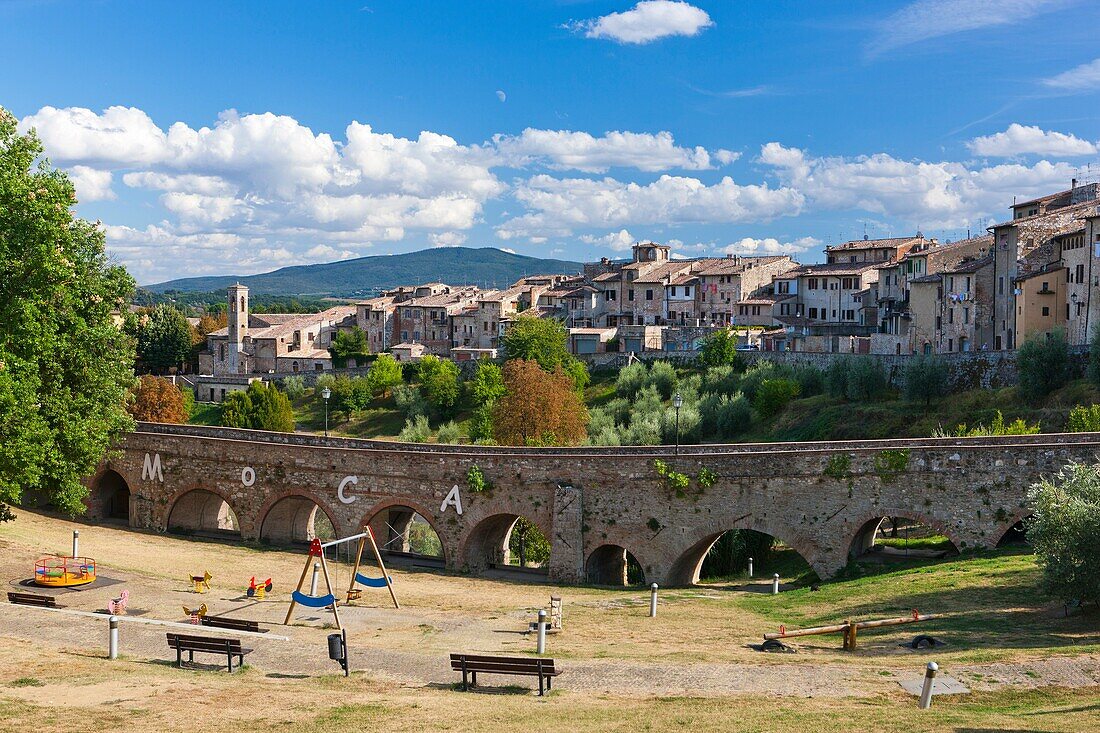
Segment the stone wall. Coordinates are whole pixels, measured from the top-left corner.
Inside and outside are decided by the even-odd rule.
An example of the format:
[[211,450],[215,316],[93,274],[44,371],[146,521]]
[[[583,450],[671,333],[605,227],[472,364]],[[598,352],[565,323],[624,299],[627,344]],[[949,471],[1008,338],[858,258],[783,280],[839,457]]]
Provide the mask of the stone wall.
[[[580,582],[606,570],[604,558],[633,553],[649,582],[681,586],[693,583],[709,546],[726,530],[744,528],[768,533],[796,549],[823,578],[845,566],[851,547],[859,547],[882,516],[906,516],[938,529],[962,549],[992,546],[1026,513],[1027,486],[1071,461],[1094,461],[1100,437],[1092,434],[681,447],[678,456],[672,447],[528,449],[505,447],[415,445],[230,429],[141,424],[92,480],[89,506],[93,517],[107,505],[105,491],[118,492],[119,476],[129,490],[131,526],[164,531],[171,527],[238,532],[245,539],[302,538],[310,501],[326,514],[339,535],[350,535],[384,511],[407,508],[420,514],[434,527],[443,545],[447,567],[475,573],[503,555],[514,520],[522,515],[538,526],[551,541],[550,577],[557,582]],[[669,490],[653,468],[657,456],[693,479],[682,497]],[[474,493],[465,476],[476,464],[493,486]],[[695,478],[704,467],[719,477],[715,485],[702,489]]]

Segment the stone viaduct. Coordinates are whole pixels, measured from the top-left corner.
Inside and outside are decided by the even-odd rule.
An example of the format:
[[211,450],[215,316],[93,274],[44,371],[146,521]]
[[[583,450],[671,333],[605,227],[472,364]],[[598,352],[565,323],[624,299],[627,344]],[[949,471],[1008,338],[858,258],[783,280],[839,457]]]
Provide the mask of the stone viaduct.
[[[406,531],[415,512],[438,533],[446,568],[475,572],[502,561],[517,517],[528,518],[552,543],[548,577],[557,582],[624,583],[628,552],[637,560],[648,582],[680,587],[695,582],[707,550],[728,529],[750,529],[769,534],[798,551],[822,578],[837,573],[853,553],[867,547],[883,516],[907,517],[937,529],[962,550],[994,546],[1026,513],[1026,489],[1040,477],[1054,475],[1068,462],[1098,460],[1100,434],[1081,434],[814,443],[716,445],[673,447],[539,449],[469,446],[432,446],[231,429],[140,423],[90,480],[89,514],[93,518],[117,517],[140,529],[232,533],[246,540],[307,541],[319,512],[324,512],[338,536],[351,535],[368,522],[383,539]],[[677,493],[654,467],[657,459],[690,478],[687,488]],[[491,486],[476,492],[467,472],[476,465]]]

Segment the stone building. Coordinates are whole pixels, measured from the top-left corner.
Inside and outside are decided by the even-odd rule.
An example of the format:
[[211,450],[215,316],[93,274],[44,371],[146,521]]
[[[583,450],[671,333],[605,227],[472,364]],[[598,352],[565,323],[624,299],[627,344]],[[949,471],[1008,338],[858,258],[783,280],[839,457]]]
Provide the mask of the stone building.
[[199,370],[202,375],[243,375],[259,373],[313,371],[332,369],[332,361],[328,349],[336,333],[341,330],[351,330],[356,324],[356,306],[339,306],[314,314],[251,314],[248,307],[248,287],[236,283],[228,289],[227,327],[207,335],[207,348],[199,356]]
[[702,322],[714,325],[729,325],[738,322],[739,309],[737,304],[747,299],[765,295],[772,291],[772,282],[774,278],[797,267],[798,263],[788,256],[743,257],[730,255],[724,258],[702,260],[694,272],[699,281],[697,311]]
[[463,312],[466,308],[474,304],[480,293],[474,286],[460,287],[443,286],[440,292],[422,297],[418,296],[398,304],[394,311],[394,331],[398,344],[422,344],[427,353],[443,357],[448,356],[453,343],[452,317]]
[[1019,344],[1023,344],[1029,337],[1036,336],[1049,338],[1056,329],[1065,329],[1067,322],[1068,299],[1066,293],[1068,268],[1049,264],[1042,269],[1019,276],[1014,279],[1016,331]]

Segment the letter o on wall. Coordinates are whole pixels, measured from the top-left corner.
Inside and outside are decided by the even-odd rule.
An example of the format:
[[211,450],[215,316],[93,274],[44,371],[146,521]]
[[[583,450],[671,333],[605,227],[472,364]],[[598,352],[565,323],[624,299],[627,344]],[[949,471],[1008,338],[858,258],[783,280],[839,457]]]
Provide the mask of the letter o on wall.
[[245,466],[241,472],[241,482],[246,487],[250,487],[255,484],[256,478],[255,470],[251,467]]

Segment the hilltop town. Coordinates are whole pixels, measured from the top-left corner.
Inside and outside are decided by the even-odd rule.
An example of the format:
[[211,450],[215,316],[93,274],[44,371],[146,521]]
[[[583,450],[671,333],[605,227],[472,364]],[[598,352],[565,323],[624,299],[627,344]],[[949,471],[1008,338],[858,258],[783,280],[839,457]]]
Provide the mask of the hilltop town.
[[390,352],[400,361],[413,361],[426,354],[462,361],[499,356],[502,335],[520,317],[557,318],[569,329],[569,350],[576,355],[664,353],[689,357],[715,331],[734,328],[746,349],[774,352],[893,354],[940,354],[1013,350],[1031,336],[1063,329],[1071,346],[1085,345],[1094,318],[1091,291],[1093,248],[1100,243],[1100,184],[1072,181],[1069,189],[1011,205],[1011,217],[973,238],[945,242],[922,235],[849,241],[826,246],[824,263],[802,264],[789,255],[676,258],[668,244],[635,242],[630,260],[603,259],[586,264],[581,275],[550,274],[526,277],[501,290],[434,282],[386,289],[380,296],[306,315],[250,313],[247,286],[235,285],[228,289],[228,326],[208,334],[206,350],[199,356],[199,374],[215,377],[323,371],[334,368],[329,348],[336,333],[358,329],[364,333],[370,354]]

